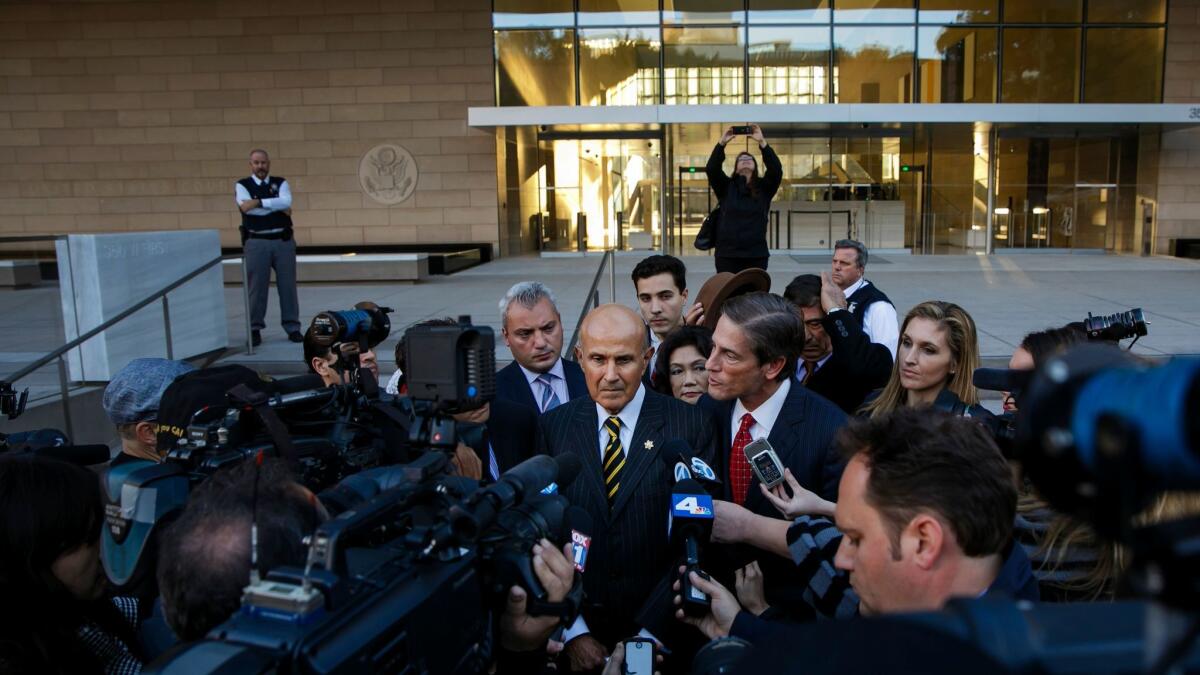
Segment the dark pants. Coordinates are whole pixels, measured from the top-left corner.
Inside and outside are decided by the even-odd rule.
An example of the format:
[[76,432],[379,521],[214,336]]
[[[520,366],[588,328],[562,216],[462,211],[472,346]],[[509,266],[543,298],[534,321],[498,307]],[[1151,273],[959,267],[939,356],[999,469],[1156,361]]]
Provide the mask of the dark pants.
[[769,256],[759,257],[731,257],[716,255],[714,258],[717,273],[726,272],[737,273],[746,269],[755,268],[766,270],[768,265]]
[[296,240],[275,240],[250,238],[244,244],[245,264],[248,278],[251,328],[255,330],[262,330],[265,326],[265,315],[267,307],[271,270],[275,271],[277,291],[279,296],[282,328],[288,333],[300,331],[298,296],[296,284]]

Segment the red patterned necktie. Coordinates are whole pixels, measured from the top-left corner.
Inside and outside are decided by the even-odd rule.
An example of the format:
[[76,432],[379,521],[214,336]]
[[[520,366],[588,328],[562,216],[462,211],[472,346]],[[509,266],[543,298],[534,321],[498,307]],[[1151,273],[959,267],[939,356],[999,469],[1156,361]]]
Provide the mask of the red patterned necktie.
[[729,476],[733,499],[739,505],[744,505],[752,478],[752,471],[748,461],[745,456],[745,449],[753,440],[750,434],[750,427],[756,423],[750,412],[742,416],[740,426],[734,437],[729,459]]

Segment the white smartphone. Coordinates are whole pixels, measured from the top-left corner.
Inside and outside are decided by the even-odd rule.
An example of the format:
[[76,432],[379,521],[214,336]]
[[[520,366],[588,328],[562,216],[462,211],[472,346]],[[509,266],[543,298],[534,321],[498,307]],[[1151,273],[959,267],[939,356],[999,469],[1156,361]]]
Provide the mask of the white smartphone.
[[636,637],[625,640],[625,657],[623,671],[626,675],[653,675],[655,662],[655,644],[653,640],[645,638]]

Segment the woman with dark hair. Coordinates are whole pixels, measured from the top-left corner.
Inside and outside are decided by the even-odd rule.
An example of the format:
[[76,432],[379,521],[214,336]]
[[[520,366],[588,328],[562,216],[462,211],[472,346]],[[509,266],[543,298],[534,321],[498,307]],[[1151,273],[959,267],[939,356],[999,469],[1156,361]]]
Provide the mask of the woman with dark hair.
[[660,393],[694,404],[707,392],[708,384],[705,364],[713,348],[712,331],[700,326],[681,326],[668,334],[663,340],[656,353],[654,388]]
[[706,176],[720,206],[720,218],[716,230],[714,250],[716,271],[736,273],[749,268],[767,269],[768,263],[767,227],[770,204],[782,182],[782,165],[774,150],[766,143],[759,125],[750,125],[752,139],[758,143],[766,169],[765,175],[759,176],[757,160],[748,152],[741,152],[736,156],[733,177],[724,174],[725,146],[736,136],[734,126],[727,129],[715,147],[706,166]]
[[0,621],[0,672],[70,673],[139,673],[142,663],[136,635],[137,601],[131,598],[106,598],[107,582],[99,556],[99,537],[104,518],[99,478],[86,468],[54,460],[29,455],[0,457],[0,596],[5,600],[3,617]]

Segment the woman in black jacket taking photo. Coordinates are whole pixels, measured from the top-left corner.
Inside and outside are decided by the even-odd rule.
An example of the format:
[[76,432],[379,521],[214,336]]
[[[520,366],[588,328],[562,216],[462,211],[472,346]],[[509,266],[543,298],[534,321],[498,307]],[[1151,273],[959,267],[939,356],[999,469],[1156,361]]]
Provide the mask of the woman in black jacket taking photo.
[[767,226],[770,204],[780,186],[782,178],[782,166],[775,152],[766,142],[759,125],[750,125],[750,137],[759,144],[766,172],[759,177],[758,162],[749,152],[740,152],[735,161],[733,177],[727,176],[722,168],[725,158],[725,145],[736,136],[734,126],[727,129],[715,147],[707,163],[706,172],[710,186],[717,198],[720,206],[720,217],[715,236],[715,263],[717,272],[736,273],[749,268],[766,269],[768,264]]

